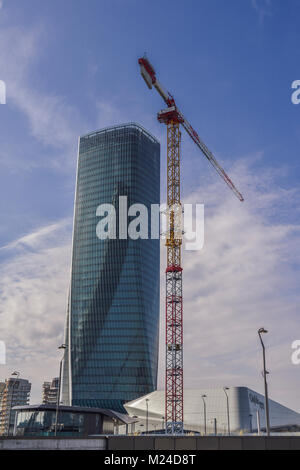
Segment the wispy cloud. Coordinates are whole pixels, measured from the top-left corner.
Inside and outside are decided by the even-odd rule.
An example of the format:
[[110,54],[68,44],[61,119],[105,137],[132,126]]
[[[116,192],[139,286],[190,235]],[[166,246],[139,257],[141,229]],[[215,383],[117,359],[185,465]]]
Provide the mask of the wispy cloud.
[[45,380],[57,375],[58,362],[57,345],[63,340],[63,335],[69,279],[70,264],[71,220],[63,220],[40,229],[11,243],[6,248],[10,256],[2,262],[2,266],[0,278],[0,316],[1,330],[0,334],[1,340],[5,341],[7,349],[7,365],[0,368],[1,380],[11,374],[12,370],[19,370],[22,376],[30,379],[33,383],[33,401],[40,401],[41,383]]
[[[140,102],[137,101],[137,97],[133,94],[132,96],[126,96],[127,102],[124,104],[124,97],[120,96],[119,98],[114,97],[110,99],[95,99],[97,114],[96,120],[98,128],[102,128],[109,126],[123,124],[129,122],[136,122],[142,125],[155,135],[163,143],[165,139],[164,129],[163,126],[159,125],[153,117],[152,112],[147,112],[140,106]],[[122,105],[119,104],[122,100]]]
[[263,24],[266,17],[268,17],[272,16],[272,0],[251,0],[252,7],[255,9],[258,14],[260,24]]
[[55,232],[57,232],[63,228],[70,223],[70,219],[65,219],[58,222],[39,228],[35,231],[29,234],[23,236],[16,240],[15,240],[4,246],[0,247],[0,250],[11,250],[20,248],[23,249],[27,247],[33,249],[37,249],[47,241],[49,241]]
[[[13,106],[26,116],[31,135],[39,142],[49,149],[55,149],[57,158],[48,159],[46,163],[49,167],[55,165],[64,168],[68,160],[74,162],[74,157],[76,153],[77,137],[85,127],[85,123],[76,107],[68,104],[65,97],[50,91],[46,92],[37,86],[32,71],[42,54],[42,43],[46,48],[45,26],[38,25],[29,29],[22,29],[15,27],[7,27],[3,26],[0,32],[0,67],[2,74],[1,78],[5,80],[7,87],[7,106]],[[40,164],[44,167],[43,152],[39,153]],[[1,159],[5,161],[5,155],[1,154]],[[7,159],[12,159],[10,154]]]

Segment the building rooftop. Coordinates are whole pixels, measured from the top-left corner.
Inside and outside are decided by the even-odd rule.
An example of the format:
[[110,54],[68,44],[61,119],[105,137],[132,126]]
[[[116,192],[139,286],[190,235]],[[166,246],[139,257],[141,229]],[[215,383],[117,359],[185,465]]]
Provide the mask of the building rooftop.
[[80,136],[80,138],[90,138],[94,137],[98,134],[100,134],[104,132],[108,132],[113,131],[119,129],[132,128],[137,129],[147,136],[151,140],[156,143],[160,143],[151,133],[142,126],[140,124],[133,122],[128,122],[130,123],[125,123],[123,124],[106,127]]

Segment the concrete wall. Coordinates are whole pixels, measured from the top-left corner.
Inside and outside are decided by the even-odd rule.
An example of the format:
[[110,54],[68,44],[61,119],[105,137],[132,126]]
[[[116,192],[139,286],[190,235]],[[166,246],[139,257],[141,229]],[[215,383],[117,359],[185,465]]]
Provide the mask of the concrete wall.
[[196,437],[192,436],[182,437],[167,437],[163,436],[159,437],[138,436],[134,437],[108,436],[108,450],[188,450],[270,450],[274,449],[287,450],[300,450],[300,437],[294,437],[290,436],[282,437],[274,436],[269,438],[262,436],[236,437],[220,437],[209,436]]
[[107,447],[107,441],[106,437],[100,438],[27,438],[0,438],[0,451],[3,450],[105,450]]
[[284,436],[283,437],[275,436],[267,438],[263,436],[247,437],[216,437],[212,436],[202,437],[186,436],[188,437],[177,437],[157,436],[153,437],[139,436],[130,437],[122,436],[102,436],[104,437],[82,439],[80,438],[14,438],[0,438],[0,450],[89,450],[108,450],[112,451],[117,450],[129,452],[137,450],[162,451],[175,450],[181,451],[210,450],[300,450],[300,437]]

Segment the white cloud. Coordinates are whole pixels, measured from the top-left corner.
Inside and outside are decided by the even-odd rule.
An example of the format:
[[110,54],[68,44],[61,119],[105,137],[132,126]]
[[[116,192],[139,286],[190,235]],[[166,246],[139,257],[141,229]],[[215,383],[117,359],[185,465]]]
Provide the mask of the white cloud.
[[255,9],[258,14],[260,24],[264,24],[263,23],[266,17],[268,17],[272,16],[272,1],[270,0],[251,0],[252,7]]
[[[203,251],[183,253],[184,304],[184,335],[185,387],[220,385],[247,385],[262,391],[261,366],[261,353],[257,333],[259,327],[264,326],[270,331],[266,338],[268,346],[268,366],[270,370],[270,390],[273,397],[299,410],[297,391],[300,385],[299,369],[291,364],[291,343],[299,334],[299,309],[300,225],[295,222],[296,217],[294,210],[299,204],[300,194],[296,189],[287,190],[279,187],[273,170],[261,171],[257,178],[255,168],[249,167],[249,161],[245,160],[232,173],[233,181],[238,181],[246,200],[243,204],[238,202],[221,181],[208,186],[204,184],[203,188],[188,197],[188,202],[206,203],[205,216],[205,245]],[[283,222],[274,218],[274,214],[289,214],[294,221],[287,220]],[[164,367],[163,358],[160,369],[160,385],[163,386]],[[162,284],[162,303],[164,303],[164,278]],[[162,359],[164,350],[164,341],[162,336]],[[165,261],[164,248],[161,259]]]

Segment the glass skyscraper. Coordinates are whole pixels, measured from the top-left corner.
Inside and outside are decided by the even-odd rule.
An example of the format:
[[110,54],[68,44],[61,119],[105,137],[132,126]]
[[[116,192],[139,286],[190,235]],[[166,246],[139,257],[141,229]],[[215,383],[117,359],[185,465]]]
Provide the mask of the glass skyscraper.
[[[71,277],[66,327],[66,346],[63,364],[62,399],[65,404],[113,409],[124,412],[123,403],[156,390],[158,357],[159,303],[159,238],[151,238],[150,224],[151,204],[160,204],[160,144],[153,136],[138,124],[131,123],[108,128],[80,137],[79,144],[74,220]],[[149,239],[119,237],[120,222],[118,217],[120,196],[126,196],[128,208],[136,203],[145,205],[148,209]],[[113,204],[116,214],[116,239],[98,239],[96,228],[100,219],[96,212],[99,204]]]

